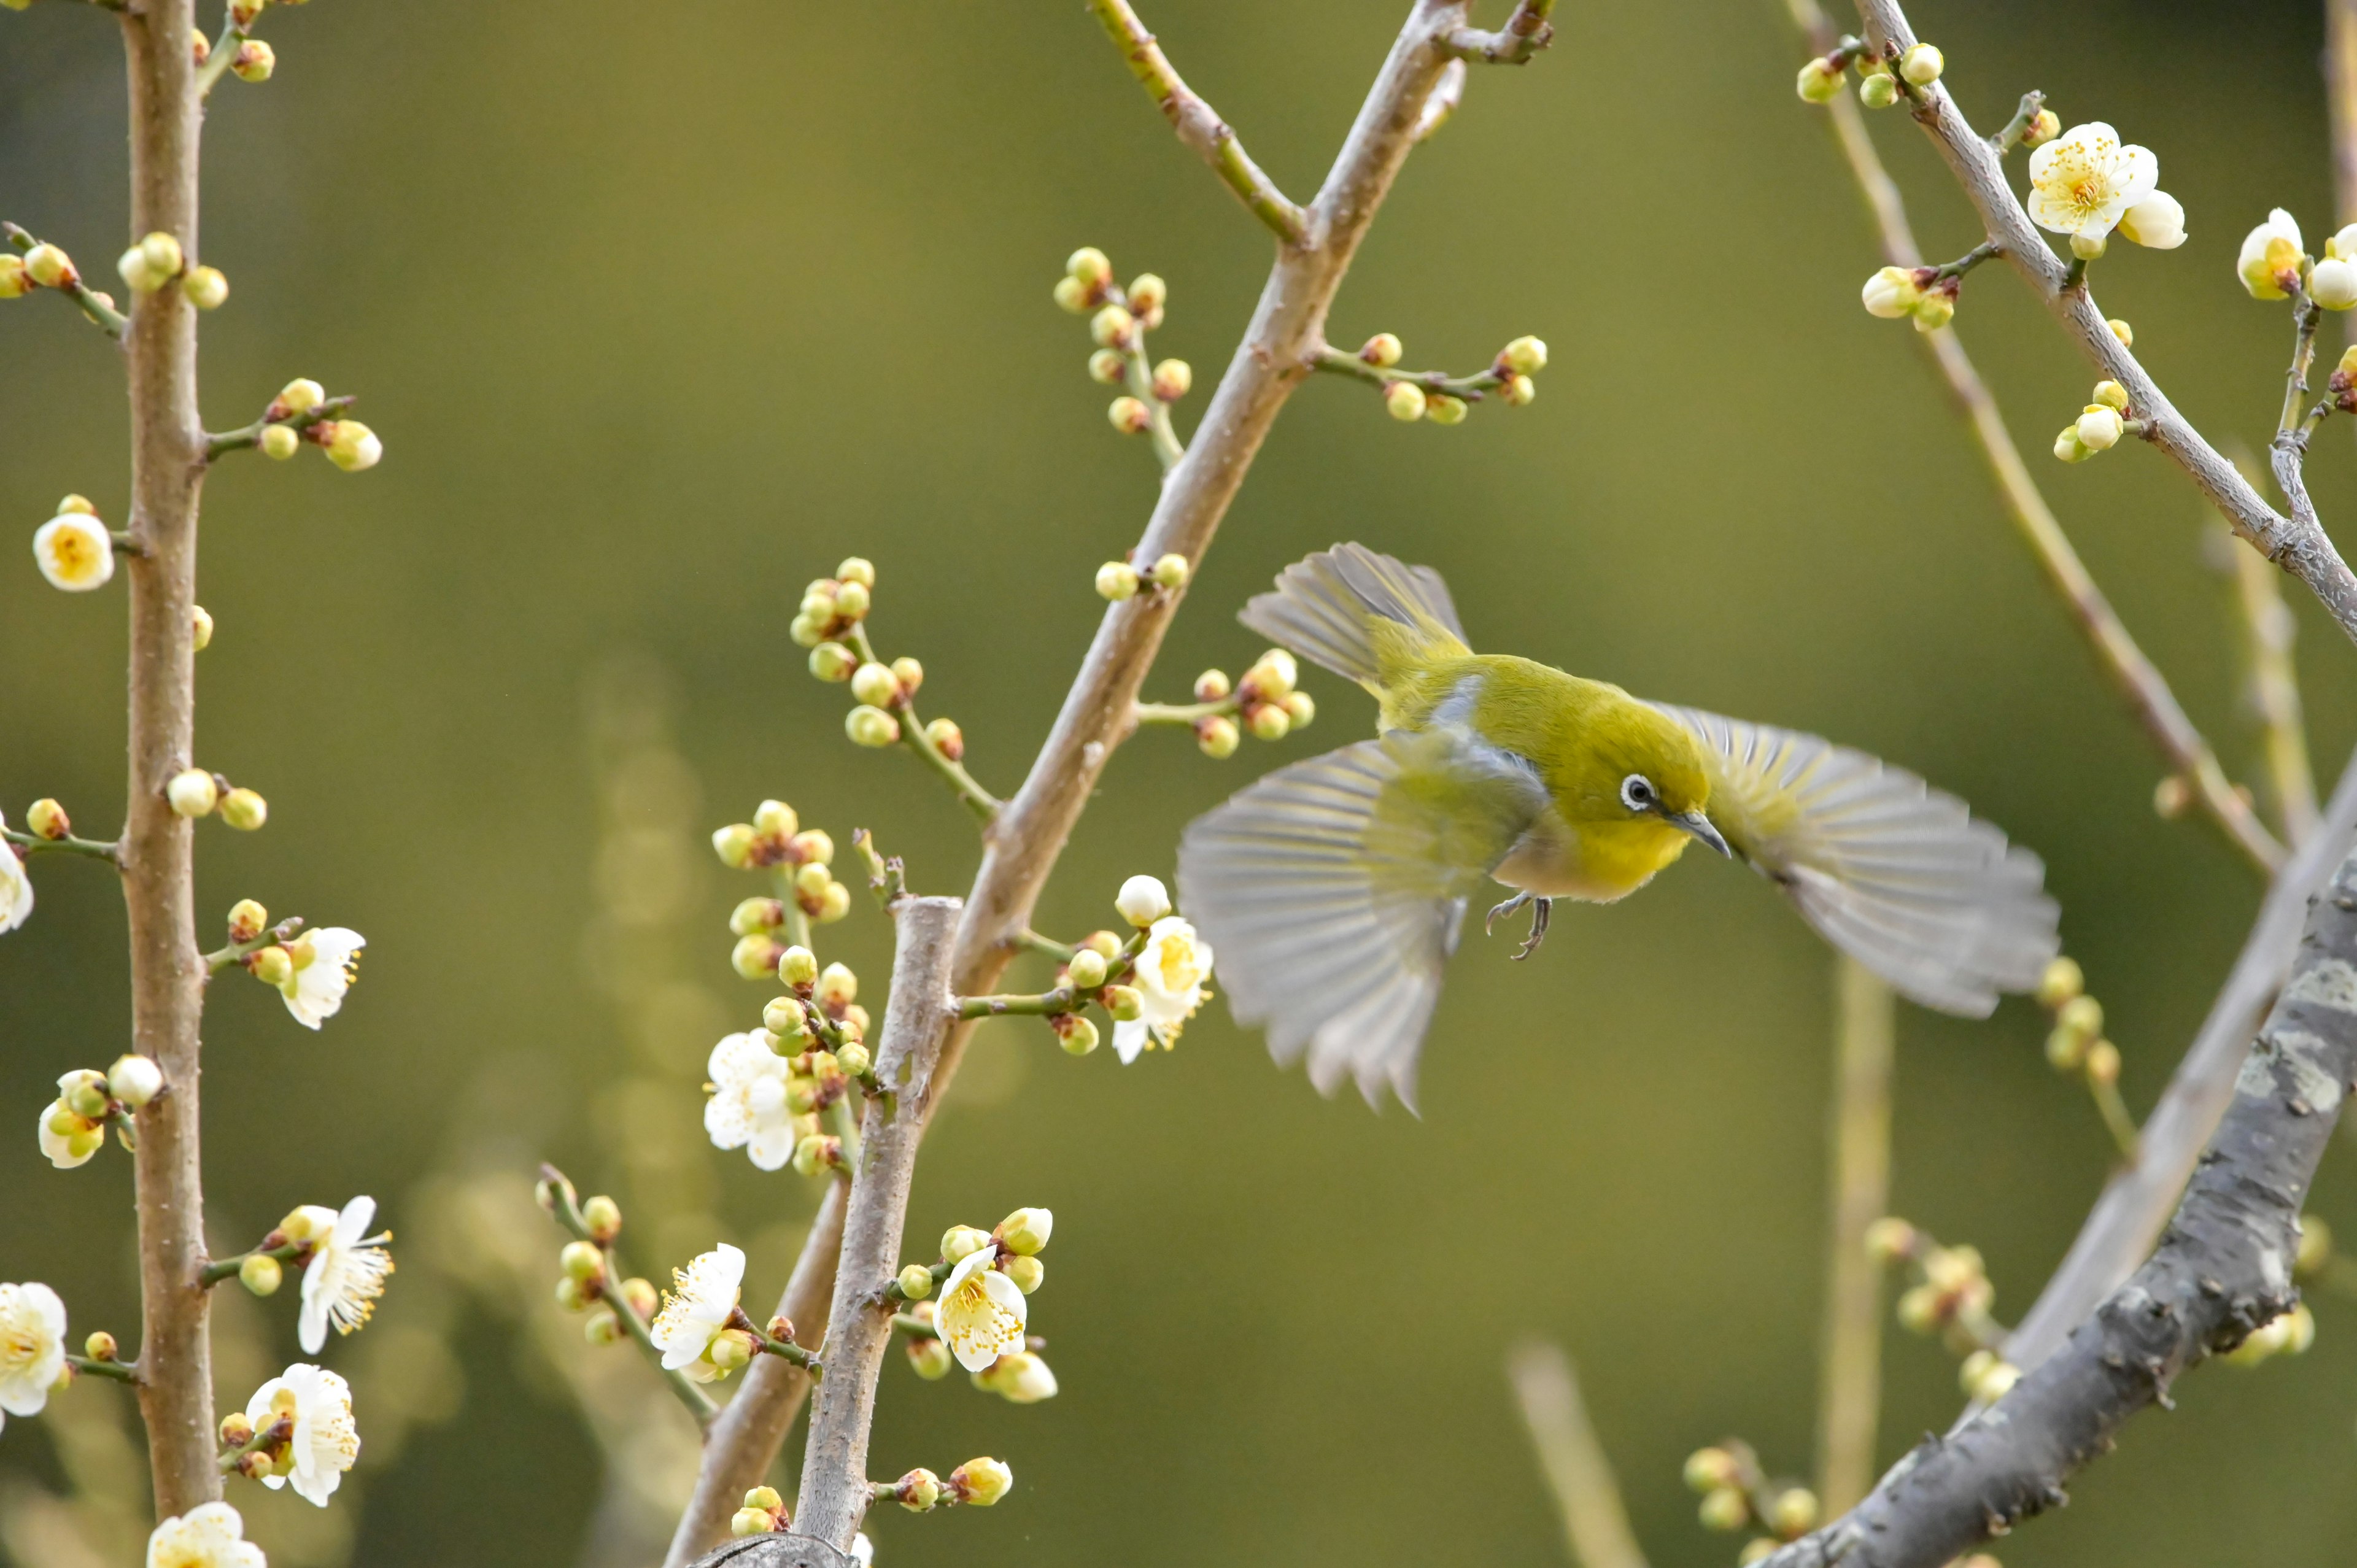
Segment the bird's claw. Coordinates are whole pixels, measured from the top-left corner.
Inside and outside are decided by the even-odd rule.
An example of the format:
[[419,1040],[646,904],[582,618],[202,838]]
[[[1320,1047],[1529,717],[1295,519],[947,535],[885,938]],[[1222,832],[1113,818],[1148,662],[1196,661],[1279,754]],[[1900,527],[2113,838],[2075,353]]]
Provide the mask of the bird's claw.
[[1552,899],[1536,897],[1525,891],[1493,908],[1485,920],[1485,935],[1492,933],[1497,920],[1528,904],[1534,906],[1530,934],[1511,956],[1516,961],[1527,959],[1543,942],[1550,921]]

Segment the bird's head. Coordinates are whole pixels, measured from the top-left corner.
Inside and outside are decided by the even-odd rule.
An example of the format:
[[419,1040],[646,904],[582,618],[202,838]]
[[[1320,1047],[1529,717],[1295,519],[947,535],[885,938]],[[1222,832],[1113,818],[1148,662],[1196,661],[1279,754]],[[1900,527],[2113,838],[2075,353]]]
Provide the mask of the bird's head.
[[1592,715],[1586,728],[1592,746],[1583,789],[1590,820],[1635,823],[1657,822],[1684,834],[1726,856],[1732,852],[1708,815],[1709,783],[1697,742],[1684,726],[1649,704],[1630,698]]

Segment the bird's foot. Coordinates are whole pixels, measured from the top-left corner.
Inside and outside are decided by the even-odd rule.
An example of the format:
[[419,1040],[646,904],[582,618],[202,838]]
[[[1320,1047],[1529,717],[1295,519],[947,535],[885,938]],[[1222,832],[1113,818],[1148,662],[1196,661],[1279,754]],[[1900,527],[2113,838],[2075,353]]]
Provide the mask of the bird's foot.
[[1492,908],[1485,918],[1485,936],[1494,934],[1494,928],[1501,918],[1514,912],[1533,900],[1534,895],[1523,891]]
[[1545,937],[1551,916],[1552,899],[1544,897],[1534,898],[1534,912],[1529,935],[1511,957],[1517,961],[1526,959],[1539,948]]

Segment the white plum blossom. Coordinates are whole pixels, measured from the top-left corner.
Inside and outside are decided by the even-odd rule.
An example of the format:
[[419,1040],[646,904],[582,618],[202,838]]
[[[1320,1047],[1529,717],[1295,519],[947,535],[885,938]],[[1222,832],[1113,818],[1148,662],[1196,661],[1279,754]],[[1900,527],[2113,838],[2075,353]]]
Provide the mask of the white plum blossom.
[[60,1298],[46,1283],[0,1283],[0,1410],[19,1417],[39,1413],[65,1366],[66,1310]]
[[862,1531],[856,1533],[849,1553],[861,1568],[872,1568],[874,1561],[874,1550],[871,1540]]
[[332,1221],[324,1238],[317,1241],[302,1282],[297,1338],[306,1353],[319,1354],[331,1323],[339,1334],[354,1333],[367,1322],[395,1263],[382,1244],[392,1240],[390,1231],[372,1236],[366,1234],[376,1215],[374,1198],[362,1196],[352,1198]]
[[261,1479],[274,1490],[291,1483],[297,1495],[322,1508],[339,1485],[342,1473],[353,1467],[360,1447],[350,1386],[340,1375],[308,1363],[296,1363],[257,1390],[247,1404],[246,1416],[259,1434],[282,1417],[292,1417],[291,1471],[287,1476],[267,1475]]
[[151,1533],[145,1557],[146,1568],[267,1568],[262,1547],[243,1540],[242,1517],[232,1506],[216,1500],[197,1506],[186,1514],[166,1519]]
[[725,1150],[745,1147],[756,1168],[777,1171],[791,1158],[797,1142],[793,1116],[787,1104],[787,1084],[791,1073],[789,1060],[770,1048],[759,1033],[729,1034],[715,1046],[707,1062],[709,1099],[705,1109],[705,1125],[714,1146]]
[[289,1013],[304,1026],[317,1031],[326,1018],[335,1015],[356,976],[357,962],[366,941],[359,933],[343,928],[327,928],[311,930],[286,947],[295,967],[280,988]]
[[[2123,144],[2111,125],[2097,121],[2076,126],[2033,151],[2028,166],[2031,190],[2027,205],[2031,219],[2044,229],[2093,242],[2104,240],[2131,209],[2154,194],[2158,177],[2158,159],[2145,147]],[[2160,214],[2153,218],[2158,233]]]
[[2304,247],[2298,224],[2285,209],[2272,209],[2266,220],[2248,232],[2238,252],[2237,276],[2253,297],[2268,301],[2288,297],[2281,281],[2287,276],[2297,280],[2304,256]]
[[723,1242],[714,1251],[697,1256],[685,1268],[673,1271],[674,1290],[667,1292],[649,1333],[661,1352],[663,1369],[684,1371],[694,1381],[711,1382],[724,1374],[707,1357],[714,1340],[726,1328],[739,1304],[746,1257],[740,1249]]
[[116,567],[112,534],[97,518],[81,511],[66,511],[52,518],[36,531],[33,548],[41,573],[53,586],[75,592],[95,590],[110,580]]
[[[33,885],[21,854],[15,845],[0,841],[0,935],[22,927],[32,912],[35,901]],[[5,818],[0,818],[0,827],[5,827]]]
[[969,1373],[987,1369],[1003,1356],[1024,1348],[1028,1303],[1018,1286],[993,1266],[998,1255],[996,1246],[983,1246],[961,1258],[943,1285],[935,1308],[936,1332]]
[[1146,944],[1137,957],[1133,985],[1142,1004],[1139,1018],[1115,1021],[1113,1044],[1123,1063],[1133,1063],[1152,1040],[1168,1047],[1175,1043],[1187,1021],[1200,1009],[1207,994],[1205,986],[1213,968],[1213,951],[1184,918],[1170,915],[1153,922]]

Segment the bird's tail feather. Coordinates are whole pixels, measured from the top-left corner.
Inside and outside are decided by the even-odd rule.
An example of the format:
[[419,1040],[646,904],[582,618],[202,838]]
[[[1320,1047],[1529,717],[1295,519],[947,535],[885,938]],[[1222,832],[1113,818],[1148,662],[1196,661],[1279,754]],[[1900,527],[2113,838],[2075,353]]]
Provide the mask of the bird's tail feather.
[[1401,661],[1465,654],[1469,651],[1445,582],[1431,567],[1411,566],[1352,542],[1311,555],[1278,575],[1275,590],[1252,598],[1238,617],[1243,625],[1287,649],[1379,694]]

